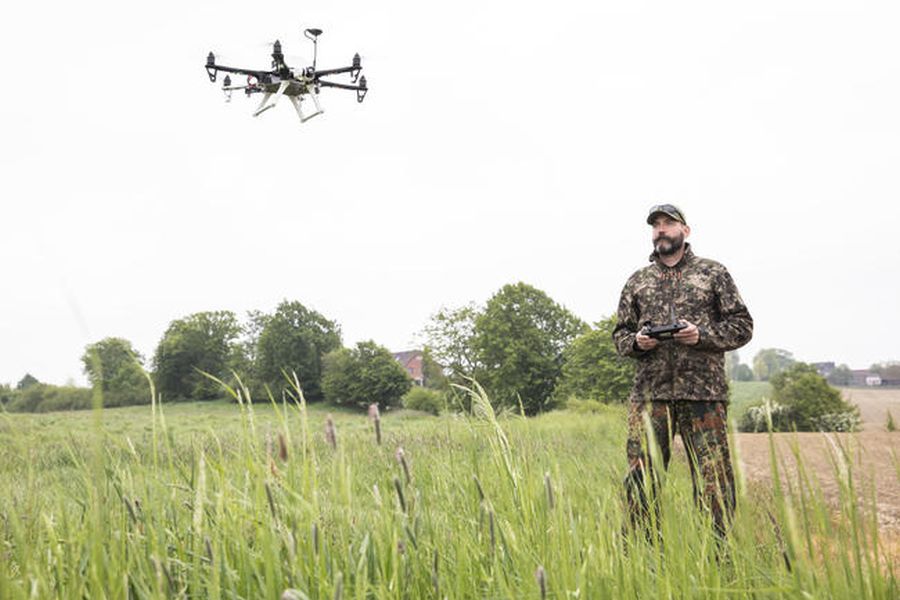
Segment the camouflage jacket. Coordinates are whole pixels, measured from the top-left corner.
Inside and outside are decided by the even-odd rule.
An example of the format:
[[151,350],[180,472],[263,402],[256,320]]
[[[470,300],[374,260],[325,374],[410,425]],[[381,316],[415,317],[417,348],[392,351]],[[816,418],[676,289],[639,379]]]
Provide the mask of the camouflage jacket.
[[[675,400],[728,401],[728,388],[724,365],[724,352],[741,347],[751,339],[753,322],[728,271],[720,263],[695,256],[687,243],[685,253],[680,262],[672,268],[664,265],[655,254],[651,256],[652,264],[635,272],[628,280],[621,294],[618,310],[618,320],[613,336],[619,354],[637,359],[632,401],[671,401]],[[700,333],[699,342],[691,347],[671,340],[661,341],[654,350],[642,351],[636,345],[636,333],[648,320],[657,326],[671,322],[671,306],[677,319],[686,320],[698,326]]]

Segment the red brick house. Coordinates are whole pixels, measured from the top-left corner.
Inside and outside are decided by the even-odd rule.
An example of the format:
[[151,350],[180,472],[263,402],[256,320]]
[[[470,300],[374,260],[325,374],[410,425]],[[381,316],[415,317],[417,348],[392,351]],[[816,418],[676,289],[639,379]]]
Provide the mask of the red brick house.
[[423,353],[421,350],[408,350],[410,351],[397,352],[393,354],[394,358],[399,362],[411,377],[415,385],[424,386]]

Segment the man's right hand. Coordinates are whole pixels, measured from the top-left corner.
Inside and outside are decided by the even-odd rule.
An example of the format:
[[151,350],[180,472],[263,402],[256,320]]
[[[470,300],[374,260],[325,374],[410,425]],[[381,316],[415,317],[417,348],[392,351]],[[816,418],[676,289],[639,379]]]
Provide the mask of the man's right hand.
[[636,344],[639,349],[643,351],[647,351],[652,350],[656,348],[659,342],[658,340],[646,335],[642,331],[638,331],[635,338]]

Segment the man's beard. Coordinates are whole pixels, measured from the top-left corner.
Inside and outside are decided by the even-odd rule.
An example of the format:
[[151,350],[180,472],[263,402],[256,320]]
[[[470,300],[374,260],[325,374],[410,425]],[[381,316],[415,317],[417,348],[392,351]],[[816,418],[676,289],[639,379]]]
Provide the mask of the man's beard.
[[676,237],[670,237],[665,235],[661,235],[654,240],[654,249],[659,255],[666,256],[674,255],[682,249],[684,245],[684,235],[679,233]]

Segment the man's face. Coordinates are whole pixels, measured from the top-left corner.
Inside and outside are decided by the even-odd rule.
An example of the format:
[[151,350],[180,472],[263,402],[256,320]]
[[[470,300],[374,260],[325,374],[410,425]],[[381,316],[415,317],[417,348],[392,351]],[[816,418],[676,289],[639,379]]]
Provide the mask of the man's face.
[[654,248],[657,253],[663,256],[667,256],[675,254],[683,248],[685,239],[687,238],[690,232],[690,228],[686,225],[665,214],[659,214],[652,220],[652,239]]

